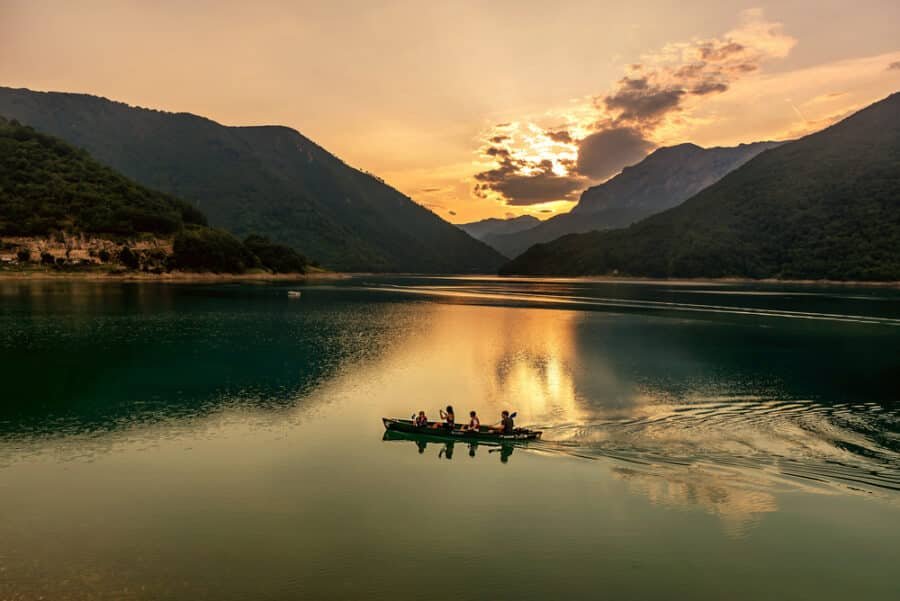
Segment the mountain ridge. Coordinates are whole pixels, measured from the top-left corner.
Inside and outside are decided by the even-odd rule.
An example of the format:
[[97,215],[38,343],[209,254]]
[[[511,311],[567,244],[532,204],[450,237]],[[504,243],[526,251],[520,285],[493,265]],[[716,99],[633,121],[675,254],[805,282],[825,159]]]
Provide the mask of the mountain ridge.
[[227,229],[240,236],[259,233],[294,248],[332,268],[349,271],[411,271],[445,273],[492,273],[504,261],[502,256],[375,177],[350,166],[296,130],[282,125],[224,126],[208,118],[184,112],[170,112],[139,107],[87,94],[44,92],[0,87],[0,112],[89,151],[98,160],[142,184],[180,197],[201,208],[213,225]]
[[680,205],[619,230],[569,235],[550,243],[537,245],[500,269],[504,275],[620,275],[650,277],[731,277],[846,280],[900,280],[900,91],[870,105],[826,129],[763,152]]
[[303,273],[306,269],[307,259],[290,248],[271,243],[267,238],[252,235],[242,242],[227,232],[208,228],[206,217],[195,207],[171,195],[142,186],[96,160],[85,150],[0,116],[0,247],[3,263],[29,268],[36,264],[62,269],[81,268],[138,270],[157,274],[177,270],[239,273],[260,268],[273,272]]
[[625,227],[638,220],[677,205],[760,153],[781,143],[771,141],[761,141],[730,147],[716,147],[704,148],[690,142],[656,149],[639,162],[626,167],[617,175],[603,183],[586,189],[571,212],[555,216],[528,230],[511,234],[495,234],[486,236],[483,240],[507,256],[515,257],[534,244],[546,242],[568,234]]
[[530,215],[520,215],[520,216],[505,218],[488,218],[477,221],[460,224],[456,226],[465,231],[474,238],[481,240],[490,235],[516,233],[536,226],[542,222],[539,219]]

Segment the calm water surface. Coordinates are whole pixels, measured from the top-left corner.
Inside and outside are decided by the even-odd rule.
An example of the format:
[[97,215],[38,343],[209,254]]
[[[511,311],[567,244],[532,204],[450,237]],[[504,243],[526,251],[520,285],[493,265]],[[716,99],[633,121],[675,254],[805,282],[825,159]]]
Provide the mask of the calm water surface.
[[[76,282],[0,282],[0,599],[802,599],[884,599],[900,597],[896,568],[900,561],[900,291],[878,289],[538,280],[366,277],[325,284],[170,285]],[[424,409],[432,416],[450,401],[461,415],[474,407],[486,422],[506,407],[519,412],[518,423],[543,428],[543,442],[512,448],[384,439],[380,418]],[[286,290],[301,287],[302,299],[288,299]]]

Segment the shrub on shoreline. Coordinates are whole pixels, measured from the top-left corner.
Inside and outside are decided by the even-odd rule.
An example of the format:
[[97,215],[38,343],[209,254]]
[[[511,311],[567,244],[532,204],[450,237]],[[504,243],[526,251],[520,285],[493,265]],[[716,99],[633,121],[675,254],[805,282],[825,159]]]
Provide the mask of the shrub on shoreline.
[[259,266],[259,260],[238,239],[226,231],[212,228],[187,228],[175,236],[172,255],[174,266],[178,269],[192,271],[211,271],[217,273],[242,273],[251,268]]
[[288,246],[274,243],[264,236],[252,235],[245,239],[244,244],[259,260],[263,267],[275,273],[305,273],[308,262],[306,257]]

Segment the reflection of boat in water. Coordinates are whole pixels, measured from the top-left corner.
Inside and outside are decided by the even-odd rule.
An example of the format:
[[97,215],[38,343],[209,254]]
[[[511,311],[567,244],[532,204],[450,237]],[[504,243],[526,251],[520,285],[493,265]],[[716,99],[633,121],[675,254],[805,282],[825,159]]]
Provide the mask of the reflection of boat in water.
[[302,295],[301,291],[293,290],[289,290],[286,295],[290,298],[300,298]]
[[500,462],[507,463],[516,446],[523,447],[528,446],[528,441],[491,440],[465,439],[438,434],[432,434],[425,432],[406,432],[397,430],[387,429],[384,433],[382,441],[407,441],[415,443],[419,453],[424,455],[429,443],[442,446],[437,457],[445,459],[452,460],[455,446],[457,442],[468,444],[468,457],[475,457],[477,450],[480,445],[491,447],[488,451],[489,454],[496,452],[500,453]]
[[389,431],[431,436],[445,440],[449,439],[465,441],[492,442],[498,443],[535,440],[539,440],[543,432],[521,428],[516,428],[512,434],[505,434],[495,431],[483,426],[477,432],[465,430],[458,427],[452,430],[441,428],[433,428],[433,423],[429,422],[428,426],[422,427],[417,427],[412,420],[383,418],[384,427]]

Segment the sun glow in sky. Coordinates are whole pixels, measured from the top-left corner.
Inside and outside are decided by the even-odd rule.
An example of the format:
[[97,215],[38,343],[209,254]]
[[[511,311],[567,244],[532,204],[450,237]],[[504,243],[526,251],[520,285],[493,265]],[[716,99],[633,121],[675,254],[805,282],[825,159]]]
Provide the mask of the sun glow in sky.
[[446,219],[456,222],[527,213],[543,218],[569,209],[586,187],[601,182],[660,146],[691,141],[706,146],[796,137],[821,128],[900,88],[900,5],[889,1],[671,2],[620,3],[589,1],[551,3],[504,0],[492,2],[416,3],[387,0],[220,2],[43,2],[0,0],[0,85],[95,94],[141,106],[196,113],[230,125],[278,123],[294,127],[353,165],[374,173]]

